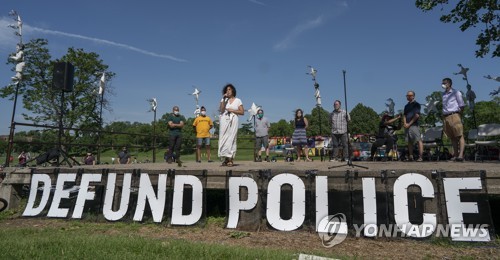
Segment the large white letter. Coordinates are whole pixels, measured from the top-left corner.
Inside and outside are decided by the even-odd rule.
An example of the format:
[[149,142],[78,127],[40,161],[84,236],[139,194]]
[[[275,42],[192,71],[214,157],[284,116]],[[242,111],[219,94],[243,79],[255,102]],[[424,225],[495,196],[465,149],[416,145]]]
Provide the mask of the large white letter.
[[[203,206],[203,188],[200,179],[195,176],[189,175],[176,175],[175,178],[173,199],[171,225],[192,225],[196,223],[201,218]],[[192,203],[191,207],[192,211],[189,215],[182,215],[184,187],[186,184],[192,186]]]
[[375,230],[369,230],[369,228],[364,228],[364,236],[368,237],[372,236],[376,236],[378,232],[377,219],[377,212],[376,193],[376,189],[375,178],[362,178],[363,200],[364,219],[364,223],[365,227],[373,227]]
[[[252,178],[246,177],[230,177],[228,182],[229,190],[229,211],[228,222],[226,228],[236,228],[239,220],[240,210],[251,210],[256,206],[258,198],[258,189],[257,184]],[[248,196],[246,201],[240,201],[240,187],[246,187]]]
[[[30,187],[30,193],[27,205],[24,212],[23,211],[23,216],[36,216],[42,212],[46,206],[50,196],[51,186],[51,180],[49,174],[33,174]],[[37,197],[38,190],[38,186],[40,182],[43,184],[42,189],[43,187],[42,196],[40,200],[40,203],[37,208],[33,208]]]
[[445,191],[446,205],[448,216],[448,222],[453,228],[458,227],[459,232],[450,232],[453,241],[490,241],[489,231],[484,228],[479,228],[480,232],[472,232],[471,228],[466,228],[463,222],[463,213],[478,213],[477,202],[461,202],[460,197],[460,190],[481,190],[482,187],[480,178],[443,178],[444,187]]
[[[277,175],[270,180],[268,187],[267,208],[266,215],[268,223],[275,229],[285,231],[291,231],[297,229],[302,225],[305,218],[305,186],[302,180],[296,175],[284,173]],[[292,201],[292,217],[288,220],[281,219],[280,212],[281,187],[286,184],[291,185],[293,194]]]
[[316,176],[315,178],[316,212],[316,230],[318,233],[319,229],[319,225],[320,221],[329,215],[328,212],[329,205],[328,202],[328,177],[326,176]]
[[116,179],[117,173],[109,173],[107,182],[105,198],[103,208],[103,214],[105,218],[110,221],[115,221],[119,220],[125,216],[127,212],[129,204],[130,198],[132,173],[124,173],[123,180],[122,189],[120,203],[119,207],[117,211],[113,211],[112,208],[114,197],[115,190],[116,186]]
[[[395,220],[398,227],[404,234],[415,237],[427,237],[433,234],[436,227],[436,218],[435,214],[423,213],[423,223],[420,225],[415,225],[410,223],[409,216],[408,199],[407,188],[412,185],[415,185],[421,188],[422,197],[427,198],[434,198],[434,189],[430,180],[423,175],[415,173],[409,173],[400,176],[394,183],[394,210]],[[433,228],[428,228],[430,226]]]
[[86,199],[87,200],[93,200],[95,197],[95,191],[94,191],[89,192],[88,190],[90,181],[91,182],[101,182],[101,180],[102,174],[83,174],[81,179],[80,186],[76,203],[75,208],[74,207],[72,218],[75,218],[80,219],[82,216],[83,211]]
[[66,174],[62,173],[58,175],[56,187],[50,209],[47,215],[49,217],[60,217],[62,218],[67,216],[69,209],[66,208],[60,209],[59,207],[62,198],[69,198],[70,194],[70,189],[64,190],[64,182],[75,182],[76,178],[76,173]]
[[158,192],[158,196],[156,197],[150,178],[148,173],[142,173],[140,179],[139,190],[136,209],[133,219],[135,221],[142,221],[146,204],[146,200],[148,201],[151,208],[152,215],[153,221],[158,223],[162,221],[165,206],[166,194],[167,174],[158,174],[158,183],[157,188]]

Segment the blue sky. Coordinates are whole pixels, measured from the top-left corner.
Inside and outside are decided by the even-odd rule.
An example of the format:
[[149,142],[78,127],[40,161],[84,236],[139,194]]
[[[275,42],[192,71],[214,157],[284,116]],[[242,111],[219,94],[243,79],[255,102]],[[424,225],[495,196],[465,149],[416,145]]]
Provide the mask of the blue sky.
[[[441,78],[452,77],[455,88],[466,91],[465,84],[460,75],[452,75],[459,70],[458,63],[470,68],[468,76],[478,101],[491,99],[489,93],[498,87],[498,82],[484,78],[485,75],[500,76],[499,58],[475,58],[475,41],[478,31],[461,32],[456,24],[444,24],[439,21],[440,11],[425,13],[416,8],[413,1],[388,0],[376,1],[297,0],[281,1],[276,0],[154,1],[95,1],[55,1],[4,1],[0,7],[0,56],[5,62],[10,53],[15,51],[16,37],[7,25],[12,22],[7,13],[14,8],[24,20],[24,42],[37,37],[48,39],[52,57],[58,58],[65,54],[69,47],[81,48],[88,52],[96,52],[117,76],[109,83],[116,94],[110,97],[114,112],[104,114],[106,124],[113,121],[150,122],[154,119],[146,99],[156,97],[158,101],[158,118],[177,104],[185,116],[192,116],[195,108],[195,98],[187,94],[193,92],[195,86],[201,90],[200,104],[205,105],[210,116],[215,113],[223,85],[229,82],[234,84],[246,110],[253,102],[264,107],[267,117],[273,122],[283,119],[292,120],[294,108],[303,108],[308,114],[315,105],[313,81],[307,73],[309,64],[318,70],[317,76],[324,108],[331,112],[335,98],[344,101],[342,70],[346,70],[348,110],[360,102],[378,112],[384,111],[387,98],[394,98],[396,111],[406,104],[405,93],[415,89],[417,101],[424,103],[426,96],[440,89]],[[8,134],[13,102],[3,98],[0,102],[0,134]],[[0,86],[8,85],[13,74],[3,61],[0,65]],[[21,117],[22,103],[18,102],[16,122],[25,122]]]

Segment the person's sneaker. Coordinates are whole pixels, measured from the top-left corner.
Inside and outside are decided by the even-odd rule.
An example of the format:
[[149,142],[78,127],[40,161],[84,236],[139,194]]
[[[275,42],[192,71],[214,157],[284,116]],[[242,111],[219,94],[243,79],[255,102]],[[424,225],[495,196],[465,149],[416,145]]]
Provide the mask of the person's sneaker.
[[167,158],[167,163],[170,164],[172,163],[172,159],[170,157],[168,160]]
[[423,162],[423,159],[421,157],[417,159],[416,162]]
[[266,156],[265,160],[266,162],[270,162],[269,157]]
[[184,163],[179,159],[177,159],[177,163],[178,167],[182,167],[182,163]]
[[201,160],[198,160],[195,162],[200,163],[201,163]]
[[212,163],[213,161],[212,160],[208,160],[208,163]]
[[405,160],[405,162],[412,162],[413,161],[413,157],[407,157]]

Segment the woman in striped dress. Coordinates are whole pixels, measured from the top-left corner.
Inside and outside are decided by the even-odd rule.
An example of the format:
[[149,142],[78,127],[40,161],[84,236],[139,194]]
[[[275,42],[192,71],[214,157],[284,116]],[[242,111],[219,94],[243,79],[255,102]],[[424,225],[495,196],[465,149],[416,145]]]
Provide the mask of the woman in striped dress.
[[306,130],[308,126],[308,122],[306,118],[304,117],[303,112],[301,109],[297,109],[295,113],[295,128],[294,132],[292,136],[292,145],[296,147],[297,151],[298,158],[299,162],[302,156],[302,150],[304,147],[304,152],[305,160],[308,161],[312,161],[309,157],[308,152],[307,141]]

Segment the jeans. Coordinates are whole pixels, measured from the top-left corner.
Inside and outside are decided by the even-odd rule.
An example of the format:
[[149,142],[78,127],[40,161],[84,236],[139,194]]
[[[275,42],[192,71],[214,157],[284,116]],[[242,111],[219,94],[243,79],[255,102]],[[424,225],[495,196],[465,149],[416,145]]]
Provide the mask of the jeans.
[[[179,159],[180,157],[180,150],[181,148],[182,136],[180,135],[176,136],[170,136],[169,139],[169,151],[168,158],[172,158]],[[172,154],[175,153],[175,155]]]

